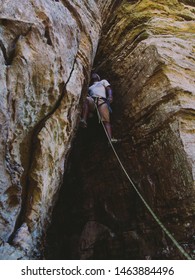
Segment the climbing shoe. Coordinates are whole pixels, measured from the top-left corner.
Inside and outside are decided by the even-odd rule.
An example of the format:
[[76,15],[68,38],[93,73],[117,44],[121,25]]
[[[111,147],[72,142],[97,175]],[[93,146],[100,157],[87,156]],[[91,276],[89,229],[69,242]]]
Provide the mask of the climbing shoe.
[[113,144],[118,142],[118,139],[114,138],[111,138],[110,140]]
[[80,126],[83,128],[87,128],[87,124],[85,120],[83,119],[81,119],[80,122]]
[[120,139],[112,138],[111,137],[110,141],[113,145],[114,144],[121,142],[121,140]]

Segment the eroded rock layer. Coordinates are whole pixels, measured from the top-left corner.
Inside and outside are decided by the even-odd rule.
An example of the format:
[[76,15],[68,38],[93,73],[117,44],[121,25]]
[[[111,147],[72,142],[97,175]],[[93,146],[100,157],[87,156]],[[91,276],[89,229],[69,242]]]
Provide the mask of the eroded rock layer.
[[[130,149],[133,153],[132,162],[124,158],[125,166],[132,165],[134,172],[130,171],[136,183],[155,211],[161,218],[182,244],[188,239],[192,242],[194,234],[194,215],[195,195],[194,190],[195,168],[195,136],[194,132],[195,104],[195,89],[194,85],[195,75],[194,53],[195,49],[195,40],[194,8],[182,4],[177,1],[140,1],[133,4],[125,3],[118,9],[116,20],[118,24],[110,23],[114,27],[103,36],[96,63],[99,70],[103,74],[109,73],[108,78],[112,79],[115,90],[116,106],[116,114],[114,120],[114,126],[117,136],[132,140],[133,146],[130,140],[128,146],[119,152],[127,157]],[[105,55],[105,60],[101,59],[101,55]],[[152,252],[153,258],[156,252]]]

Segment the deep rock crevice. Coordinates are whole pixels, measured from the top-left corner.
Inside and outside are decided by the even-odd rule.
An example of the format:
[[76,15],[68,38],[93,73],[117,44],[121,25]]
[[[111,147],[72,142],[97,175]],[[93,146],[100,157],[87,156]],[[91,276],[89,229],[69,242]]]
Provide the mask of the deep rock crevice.
[[[68,165],[67,171],[64,177],[64,182],[53,217],[54,223],[48,232],[46,246],[46,258],[61,258],[70,259],[85,258],[94,259],[119,258],[121,259],[125,257],[124,252],[121,251],[121,256],[117,255],[120,252],[109,247],[109,242],[116,243],[118,249],[121,245],[118,239],[122,239],[123,230],[131,229],[134,235],[134,214],[136,201],[134,198],[135,194],[128,186],[108,144],[105,134],[96,117],[89,121],[89,127],[87,131],[79,130],[74,142],[73,148]],[[129,218],[124,208],[118,212],[121,203],[131,201],[128,206],[124,205],[129,211]],[[116,184],[121,182],[120,187],[121,193],[118,192],[113,185],[113,180]],[[112,209],[115,197],[120,200],[115,206],[115,210]],[[95,256],[92,250],[99,250]],[[85,234],[91,235],[87,241]],[[102,252],[102,244],[107,245]],[[91,185],[92,181],[96,184]],[[91,232],[87,231],[91,228]]]
[[[146,209],[122,171],[111,149],[108,145],[106,137],[103,130],[96,117],[89,121],[88,129],[78,131],[69,160],[63,183],[56,206],[53,213],[52,222],[45,237],[45,253],[44,255],[46,259],[183,259],[183,256],[178,251],[156,223]],[[162,220],[166,227],[172,230],[175,235],[181,238],[175,230],[175,226],[177,222],[177,214],[173,212],[171,204],[166,202],[166,212],[164,212],[165,203],[162,202],[160,197],[155,198],[157,191],[154,182],[157,179],[160,185],[161,178],[154,178],[155,174],[148,173],[144,176],[138,168],[139,164],[136,153],[143,153],[141,146],[137,147],[129,138],[116,147],[116,149],[123,163],[132,162],[126,168],[136,185],[153,209],[158,202],[157,215],[163,216]],[[193,231],[190,231],[187,238],[180,240],[191,253],[193,249]],[[146,189],[143,191],[140,186],[144,184]],[[173,198],[174,203],[176,207],[176,200]],[[145,142],[143,149],[146,149]],[[152,191],[153,197],[150,196]]]

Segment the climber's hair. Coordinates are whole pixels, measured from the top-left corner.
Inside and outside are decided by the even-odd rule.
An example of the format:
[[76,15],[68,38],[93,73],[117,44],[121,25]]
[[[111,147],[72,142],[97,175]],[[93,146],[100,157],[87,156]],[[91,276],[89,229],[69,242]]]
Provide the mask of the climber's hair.
[[100,81],[100,76],[96,73],[92,73],[91,77],[93,80],[97,80]]

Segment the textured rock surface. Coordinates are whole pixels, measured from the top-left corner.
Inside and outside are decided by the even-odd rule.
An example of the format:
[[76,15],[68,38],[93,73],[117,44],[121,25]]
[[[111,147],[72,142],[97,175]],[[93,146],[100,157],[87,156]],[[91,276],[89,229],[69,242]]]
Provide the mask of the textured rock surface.
[[[194,228],[195,192],[194,188],[195,166],[195,133],[195,110],[195,90],[194,85],[195,77],[194,50],[195,19],[193,7],[185,6],[177,1],[127,1],[117,10],[104,30],[95,63],[95,67],[100,74],[111,82],[114,90],[115,101],[113,107],[113,128],[115,136],[124,140],[116,148],[121,159],[136,185],[155,212],[183,247],[193,256],[194,244]],[[51,257],[91,259],[143,259],[153,258],[178,259],[183,258],[149,214],[125,177],[107,144],[103,133],[100,128],[91,125],[86,136],[79,132],[76,141],[68,174],[65,178],[64,188],[54,215],[54,226],[50,229],[49,242],[50,246],[47,253]],[[55,252],[53,242],[55,235],[62,240]],[[65,197],[69,197],[65,208],[61,205],[65,202]],[[62,212],[67,214],[62,218]],[[55,232],[59,225],[60,230]]]
[[[51,220],[51,213],[57,198],[59,188],[64,181],[57,207],[54,212],[54,223],[48,234],[47,243],[46,258],[115,259],[172,258],[182,258],[154,222],[125,178],[107,144],[104,133],[95,120],[91,120],[88,131],[78,131],[71,157],[71,161],[67,161],[76,130],[82,99],[86,94],[89,76],[101,33],[101,39],[96,59],[95,66],[99,73],[111,82],[114,90],[115,100],[113,107],[113,127],[115,135],[123,140],[117,150],[130,175],[151,206],[169,229],[191,255],[193,250],[195,196],[194,191],[195,162],[194,147],[194,78],[194,14],[193,1],[149,1],[126,1],[109,17],[112,8],[116,8],[120,1],[75,1],[32,0],[14,1],[5,0],[1,3],[0,18],[0,106],[1,141],[0,148],[0,236],[1,240],[0,259],[19,259],[38,258],[42,248],[46,246],[42,240],[42,236]],[[68,170],[62,179],[66,165]],[[188,6],[179,3],[186,2]]]
[[[114,1],[107,1],[103,3],[99,1],[70,1],[34,0],[12,1],[6,0],[1,2],[0,19],[0,60],[1,64],[0,75],[1,113],[0,117],[1,125],[1,166],[0,177],[1,183],[0,190],[1,194],[0,237],[4,243],[13,239],[15,232],[22,224],[26,222],[26,230],[30,232],[35,245],[50,218],[50,214],[55,200],[55,195],[60,186],[64,169],[64,163],[69,151],[76,125],[80,108],[79,106],[81,94],[86,94],[86,88],[91,67],[98,43],[100,29],[103,22],[102,13],[105,17],[106,11],[112,7]],[[8,258],[4,252],[2,258]]]

